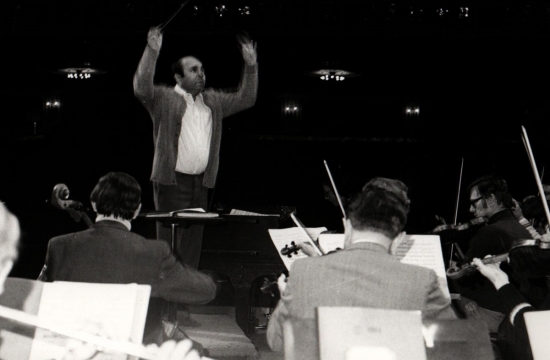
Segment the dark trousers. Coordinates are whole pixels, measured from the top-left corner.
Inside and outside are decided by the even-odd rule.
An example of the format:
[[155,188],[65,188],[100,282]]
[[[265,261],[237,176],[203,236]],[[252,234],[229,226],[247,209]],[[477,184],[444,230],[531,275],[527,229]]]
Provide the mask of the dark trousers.
[[[207,211],[208,192],[208,188],[202,186],[203,175],[191,175],[180,173],[176,173],[176,185],[164,185],[153,182],[154,199],[156,210],[161,211],[171,211],[189,208],[201,208]],[[201,252],[204,225],[195,224],[188,227],[178,226],[177,230],[176,249],[176,253],[181,261],[185,264],[197,269],[199,264]],[[166,241],[171,245],[171,228],[163,226],[159,221],[156,225],[157,231],[157,239],[161,239]]]

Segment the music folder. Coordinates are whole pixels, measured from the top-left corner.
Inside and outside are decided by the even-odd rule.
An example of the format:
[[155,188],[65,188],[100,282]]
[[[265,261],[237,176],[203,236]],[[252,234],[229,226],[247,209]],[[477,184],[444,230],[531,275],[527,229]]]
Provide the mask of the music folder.
[[360,307],[317,307],[320,360],[354,360],[362,358],[368,358],[390,360],[426,360],[426,352],[422,329],[421,311],[395,310]]
[[550,359],[550,345],[548,337],[548,334],[550,330],[550,310],[545,310],[543,311],[536,311],[526,312],[523,314],[533,357],[534,360],[545,360]]

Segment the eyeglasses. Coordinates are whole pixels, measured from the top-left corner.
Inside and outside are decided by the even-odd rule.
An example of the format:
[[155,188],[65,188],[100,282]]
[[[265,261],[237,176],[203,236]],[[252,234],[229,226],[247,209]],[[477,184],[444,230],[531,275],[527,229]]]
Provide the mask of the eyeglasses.
[[475,207],[476,203],[484,197],[482,196],[474,199],[470,199],[469,201],[471,206],[474,207]]

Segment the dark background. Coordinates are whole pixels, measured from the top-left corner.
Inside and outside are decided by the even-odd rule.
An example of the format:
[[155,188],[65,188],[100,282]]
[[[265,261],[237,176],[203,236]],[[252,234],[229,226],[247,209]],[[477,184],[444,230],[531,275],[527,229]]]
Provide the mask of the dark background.
[[[523,124],[527,129],[540,173],[548,158],[549,77],[550,1],[377,1],[235,0],[203,1],[191,0],[166,28],[155,81],[173,84],[169,65],[183,55],[194,54],[204,62],[208,87],[229,88],[238,84],[242,62],[235,36],[245,30],[257,43],[260,85],[256,106],[224,120],[220,171],[210,211],[216,207],[249,209],[259,206],[295,205],[305,226],[329,226],[340,213],[325,202],[321,185],[328,178],[322,161],[327,160],[340,192],[354,191],[374,175],[401,179],[409,186],[412,205],[408,227],[421,234],[435,227],[435,214],[453,221],[462,158],[464,162],[458,222],[469,221],[466,187],[475,177],[492,172],[506,178],[516,199],[538,192],[520,135]],[[147,113],[133,95],[132,78],[146,43],[147,30],[169,18],[182,2],[176,1],[3,1],[0,7],[1,70],[0,105],[4,110],[0,119],[0,199],[19,217],[23,230],[21,257],[11,275],[36,278],[42,265],[47,243],[50,237],[86,227],[48,204],[54,184],[65,183],[71,191],[71,198],[88,204],[88,196],[99,177],[112,170],[131,173],[142,185],[144,210],[153,209],[152,187],[149,181],[153,152],[152,125]],[[324,81],[308,73],[326,67],[345,69],[359,75],[340,82]],[[71,79],[54,71],[69,67],[93,67],[107,72],[84,80]],[[134,223],[136,230],[150,235],[151,224]],[[406,107],[419,107],[419,115],[408,116]],[[46,102],[60,101],[60,108],[47,108]],[[298,106],[297,113],[285,113],[285,106]]]

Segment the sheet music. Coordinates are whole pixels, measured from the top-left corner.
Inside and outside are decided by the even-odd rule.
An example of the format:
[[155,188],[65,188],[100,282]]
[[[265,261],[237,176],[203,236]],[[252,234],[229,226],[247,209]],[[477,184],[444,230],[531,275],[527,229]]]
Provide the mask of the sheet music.
[[325,253],[325,254],[335,250],[344,248],[344,234],[340,233],[341,234],[326,233],[328,234],[320,234],[318,241],[321,248]]
[[219,215],[216,213],[206,213],[205,209],[199,208],[185,208],[187,209],[182,209],[171,211],[157,211],[148,213],[144,213],[140,214],[141,216],[148,217],[163,217],[176,216],[180,216],[180,214],[189,214],[189,216],[198,216],[212,214]]
[[406,235],[400,243],[392,244],[391,252],[395,256],[399,258],[402,263],[416,265],[428,268],[434,270],[437,276],[440,287],[445,296],[450,300],[450,295],[449,291],[439,235]]
[[253,212],[242,210],[236,209],[232,209],[229,214],[230,215],[235,215],[254,216],[279,216],[279,214],[264,214]]
[[[302,250],[298,250],[297,254],[292,254],[290,258],[287,256],[281,254],[280,252],[286,245],[291,246],[292,241],[296,244],[306,241],[305,236],[302,232],[301,228],[295,227],[280,229],[268,229],[271,238],[287,270],[289,270],[293,262],[298,259],[308,257]],[[328,229],[324,227],[317,228],[305,228],[307,232],[313,240],[317,240],[320,233]]]
[[[126,341],[130,340],[135,343],[142,343],[145,320],[150,293],[150,286],[146,285],[129,284],[125,285],[66,282],[53,282],[44,284],[38,312],[38,317],[44,321],[54,323],[60,327],[82,331],[107,337],[114,340]],[[68,349],[75,341],[41,328],[37,328],[30,352],[29,360],[39,360],[62,359]],[[129,357],[124,354],[112,352],[105,350],[93,358],[97,360],[125,360]]]
[[[406,235],[399,244],[396,240],[392,245],[391,253],[398,258],[403,263],[421,266],[434,270],[437,276],[440,287],[446,297],[450,300],[450,295],[449,291],[439,235]],[[344,248],[344,234],[321,234],[319,237],[319,243],[322,249],[327,253],[334,250],[338,247]]]

